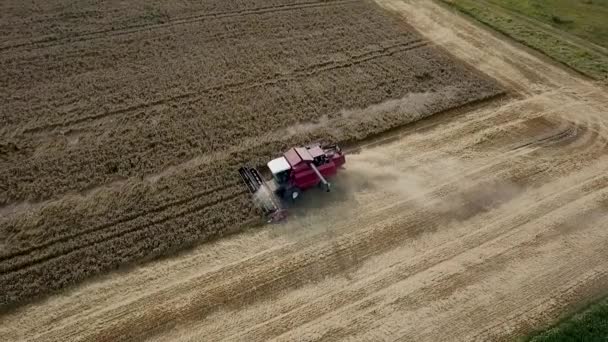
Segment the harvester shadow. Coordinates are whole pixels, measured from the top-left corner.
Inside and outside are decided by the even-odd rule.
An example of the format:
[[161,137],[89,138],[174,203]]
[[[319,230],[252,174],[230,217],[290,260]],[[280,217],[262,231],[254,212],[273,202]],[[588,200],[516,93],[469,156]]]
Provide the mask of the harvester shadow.
[[327,192],[319,188],[311,189],[303,193],[295,203],[288,203],[289,213],[286,221],[272,228],[273,235],[282,237],[290,241],[296,242],[305,240],[314,237],[320,237],[324,240],[334,245],[334,261],[340,266],[336,275],[340,275],[350,281],[352,278],[350,274],[362,261],[340,252],[338,245],[338,238],[341,234],[334,227],[341,222],[348,221],[360,207],[356,197],[357,193],[366,189],[367,185],[357,184],[351,179],[358,175],[350,175],[348,169],[344,169],[337,178],[331,180],[332,186],[331,191]]
[[302,234],[307,237],[325,232],[330,233],[334,224],[349,218],[358,205],[356,197],[357,192],[363,190],[363,188],[355,186],[348,180],[351,178],[347,169],[342,171],[339,177],[331,180],[332,186],[331,191],[327,192],[319,188],[314,188],[305,192],[294,202],[289,202],[285,204],[288,209],[288,217],[286,221],[277,225],[273,230],[278,234],[284,235],[288,238],[300,239]]

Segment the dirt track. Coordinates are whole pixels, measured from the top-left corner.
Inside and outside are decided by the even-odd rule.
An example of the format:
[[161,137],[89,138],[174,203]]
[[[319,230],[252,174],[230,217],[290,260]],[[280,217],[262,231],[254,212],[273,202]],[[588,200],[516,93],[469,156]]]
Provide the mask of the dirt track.
[[550,322],[560,314],[608,292],[608,231],[604,228],[608,218],[608,126],[608,96],[602,88],[497,37],[430,2],[378,1],[382,6],[401,12],[424,36],[508,86],[514,96],[457,112],[439,115],[369,144],[349,160],[348,169],[336,185],[336,191],[322,203],[309,203],[305,213],[286,224],[248,232],[202,247],[180,256],[106,278],[1,317],[0,340],[131,340],[141,338],[199,340],[333,340],[337,339],[438,341],[443,340],[489,340],[509,337]]

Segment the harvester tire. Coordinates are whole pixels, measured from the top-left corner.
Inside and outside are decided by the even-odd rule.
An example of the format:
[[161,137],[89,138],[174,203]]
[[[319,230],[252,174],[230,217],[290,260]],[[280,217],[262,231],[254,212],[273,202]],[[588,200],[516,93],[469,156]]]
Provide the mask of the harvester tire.
[[301,194],[301,190],[299,188],[295,187],[294,187],[287,190],[286,190],[285,194],[285,198],[292,201],[293,202],[295,202],[297,198],[299,198]]

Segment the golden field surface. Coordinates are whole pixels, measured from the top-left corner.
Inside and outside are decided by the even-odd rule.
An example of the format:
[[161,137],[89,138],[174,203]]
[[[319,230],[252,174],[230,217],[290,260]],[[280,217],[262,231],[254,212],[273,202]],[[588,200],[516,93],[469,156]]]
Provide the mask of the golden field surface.
[[[0,306],[28,299],[122,265],[167,254],[241,226],[257,217],[236,171],[242,163],[260,164],[292,145],[317,140],[349,143],[454,107],[496,96],[503,89],[495,82],[459,62],[413,30],[401,18],[368,1],[212,1],[104,3],[55,0],[43,2],[8,1],[3,6],[0,49],[1,89],[0,202],[3,214],[0,220]],[[394,102],[408,96],[406,104]]]

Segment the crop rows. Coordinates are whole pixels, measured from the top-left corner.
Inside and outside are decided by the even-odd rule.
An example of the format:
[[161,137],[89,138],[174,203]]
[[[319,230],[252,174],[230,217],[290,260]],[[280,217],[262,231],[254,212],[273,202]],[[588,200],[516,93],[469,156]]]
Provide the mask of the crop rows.
[[[373,48],[369,43],[382,44],[408,41],[414,37],[408,30],[381,32],[384,25],[376,15],[354,22],[349,18],[366,15],[366,7],[356,3],[346,4],[339,3],[321,8],[307,8],[277,16],[272,14],[259,15],[251,20],[224,18],[186,24],[178,28],[169,28],[148,32],[138,32],[130,36],[104,37],[94,42],[70,42],[67,47],[55,47],[39,50],[16,51],[10,54],[2,54],[0,60],[7,76],[0,80],[2,86],[13,91],[11,95],[15,100],[6,111],[9,118],[17,124],[38,127],[37,120],[57,122],[89,115],[99,109],[118,110],[137,102],[145,103],[190,92],[194,93],[227,84],[255,82],[270,75],[287,72],[300,67],[326,61],[334,55],[359,51]],[[98,97],[82,99],[82,95],[93,91]],[[46,86],[52,86],[54,91],[38,91]],[[364,37],[352,37],[348,32],[354,32]],[[72,105],[78,100],[83,101],[76,107]],[[376,32],[368,39],[369,31]]]
[[[36,146],[31,151],[10,156],[4,164],[6,171],[0,178],[0,183],[6,184],[5,196],[0,196],[0,202],[28,199],[38,200],[55,196],[70,191],[77,191],[118,178],[156,173],[169,166],[181,163],[196,156],[232,146],[234,142],[261,133],[295,124],[299,121],[308,122],[327,115],[334,115],[344,108],[363,108],[370,104],[411,93],[422,93],[433,88],[456,87],[462,92],[471,91],[467,102],[495,90],[488,82],[479,82],[462,72],[463,68],[427,59],[435,50],[429,46],[416,49],[390,51],[351,61],[338,62],[319,71],[317,66],[310,71],[253,85],[211,91],[193,98],[182,98],[150,108],[137,108],[131,112],[114,117],[104,125],[89,128],[77,137],[78,144],[70,144],[69,137],[61,136],[49,142],[26,138],[15,143]],[[438,99],[436,107],[453,107],[452,99]],[[417,80],[429,76],[427,81]],[[411,66],[401,61],[406,59]]]
[[135,0],[123,5],[112,4],[105,7],[95,2],[81,3],[76,6],[69,6],[65,0],[54,0],[41,3],[26,3],[16,0],[7,0],[3,9],[3,19],[0,23],[0,34],[4,39],[0,45],[0,51],[24,48],[36,48],[80,38],[107,34],[112,35],[139,29],[153,29],[158,26],[169,25],[185,21],[200,20],[221,16],[236,16],[269,11],[277,11],[304,6],[323,5],[342,0],[282,0],[182,1],[178,3],[161,1]]
[[[8,77],[1,78],[3,106],[0,110],[5,124],[0,130],[0,205],[46,200],[32,209],[0,217],[0,306],[15,303],[53,291],[114,268],[167,254],[251,223],[257,216],[235,170],[242,164],[259,165],[287,147],[316,140],[352,142],[439,112],[501,94],[500,86],[431,45],[400,20],[366,1],[277,1],[261,2],[219,1],[202,1],[191,16],[176,9],[164,22],[120,21],[139,12],[136,5],[118,16],[116,28],[103,24],[117,9],[107,10],[96,23],[83,16],[73,30],[62,30],[50,41],[34,32],[22,32],[0,48],[0,64]],[[391,107],[373,106],[410,96],[414,99]],[[0,25],[1,34],[9,30]],[[60,0],[48,3],[53,8]]]

